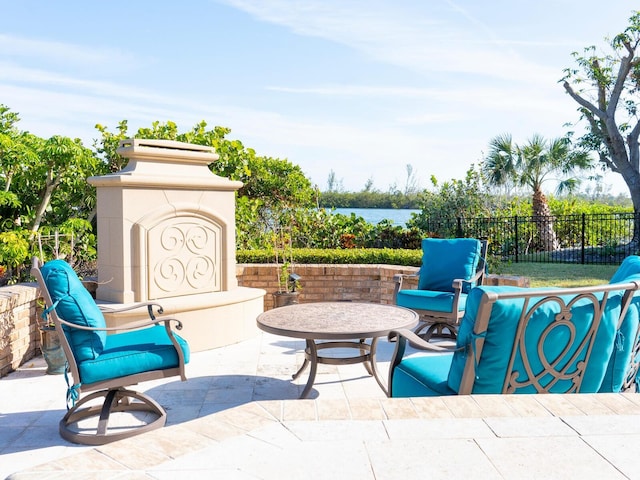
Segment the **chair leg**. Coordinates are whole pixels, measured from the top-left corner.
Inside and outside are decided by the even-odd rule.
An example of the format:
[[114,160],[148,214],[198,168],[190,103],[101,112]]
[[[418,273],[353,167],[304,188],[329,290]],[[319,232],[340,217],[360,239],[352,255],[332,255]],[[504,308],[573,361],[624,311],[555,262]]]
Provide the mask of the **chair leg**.
[[423,322],[413,331],[415,333],[426,341],[430,341],[433,338],[438,338],[456,340],[458,331],[456,326],[446,322],[435,322],[433,323]]
[[[166,412],[156,401],[141,393],[121,388],[93,392],[79,400],[75,406],[68,411],[59,423],[59,433],[65,439],[74,443],[97,446],[106,444],[159,428],[163,427],[166,422]],[[111,414],[121,412],[144,412],[152,414],[156,417],[153,421],[140,425],[120,427],[109,426]],[[92,417],[98,417],[97,427],[85,429],[75,424]],[[104,403],[84,406],[89,402],[99,397],[104,397]]]

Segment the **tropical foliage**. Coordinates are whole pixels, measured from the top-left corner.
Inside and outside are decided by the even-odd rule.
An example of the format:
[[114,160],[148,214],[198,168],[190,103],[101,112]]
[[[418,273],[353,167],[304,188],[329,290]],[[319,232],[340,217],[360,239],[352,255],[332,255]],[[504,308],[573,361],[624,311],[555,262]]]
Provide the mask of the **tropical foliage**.
[[17,277],[27,270],[22,266],[27,263],[35,245],[35,239],[43,224],[58,226],[61,230],[79,228],[78,235],[91,229],[86,223],[91,217],[95,204],[95,194],[85,180],[87,176],[103,173],[102,164],[92,151],[84,147],[80,140],[57,135],[44,139],[18,129],[19,116],[4,105],[0,105],[0,184],[2,192],[0,196],[0,216],[2,220],[0,227],[3,237],[3,244],[0,254],[0,263],[7,267],[9,275]]
[[546,251],[558,250],[559,246],[550,209],[542,188],[544,183],[550,180],[556,180],[558,193],[575,191],[580,182],[578,175],[579,171],[591,168],[591,161],[587,152],[573,149],[569,138],[559,138],[547,141],[541,135],[535,135],[524,145],[515,144],[510,134],[504,134],[491,139],[488,154],[482,164],[483,173],[490,184],[500,186],[511,185],[527,187],[532,191],[533,216],[537,219],[537,224],[541,247]]

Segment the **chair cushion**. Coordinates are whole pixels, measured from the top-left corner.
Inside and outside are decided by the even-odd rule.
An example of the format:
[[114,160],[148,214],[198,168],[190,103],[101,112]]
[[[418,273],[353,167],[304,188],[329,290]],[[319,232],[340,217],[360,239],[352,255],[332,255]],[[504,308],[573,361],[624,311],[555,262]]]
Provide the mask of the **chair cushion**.
[[[524,305],[524,298],[498,300],[492,307],[483,349],[480,358],[476,358],[476,377],[472,393],[496,394],[502,392],[520,315]],[[612,350],[619,316],[621,295],[612,292],[595,337],[590,359],[583,376],[580,392],[588,393],[597,392],[602,382]],[[459,392],[467,355],[476,355],[470,346],[474,337],[473,330],[480,301],[484,292],[498,292],[523,290],[518,287],[498,286],[496,287],[477,287],[472,290],[467,299],[467,307],[458,332],[457,345],[469,347],[455,352],[448,378],[448,385],[452,390]],[[534,372],[542,370],[542,365],[536,353],[538,340],[553,322],[560,310],[557,302],[546,302],[536,309],[529,321],[524,341],[530,364]],[[551,358],[560,353],[564,348],[568,348],[569,354],[577,351],[577,342],[571,340],[571,336],[567,327],[555,327],[547,336],[543,348],[547,357]],[[591,303],[586,300],[580,300],[572,309],[571,321],[576,331],[576,337],[581,338],[590,325],[593,314]],[[567,381],[559,381],[550,388],[550,392],[566,392],[572,385]],[[519,351],[515,357],[513,369],[520,372],[525,371],[525,361]],[[573,371],[577,363],[584,359],[585,352],[581,351],[568,368],[569,372]],[[534,386],[518,387],[514,393],[536,393]],[[544,386],[548,386],[550,378],[541,378],[540,383]],[[571,299],[563,297],[566,303]]]
[[634,276],[640,274],[640,256],[632,255],[625,258],[612,277],[609,283],[621,283],[630,281],[628,277]]
[[480,240],[467,238],[445,239],[426,238],[422,240],[423,257],[418,286],[419,290],[431,290],[447,292],[453,292],[452,283],[454,279],[469,280],[476,272],[481,252],[481,244]]
[[[440,292],[436,291],[408,289],[409,290],[400,290],[397,294],[396,304],[410,309],[436,311],[441,312],[451,312],[453,308],[452,306],[454,297],[454,294],[449,292]],[[460,294],[458,306],[459,312],[465,309],[467,294]]]
[[[178,367],[178,355],[166,332],[164,325],[158,325],[144,329],[109,335],[104,349],[99,357],[82,362],[79,366],[79,371],[82,383],[87,384],[154,370]],[[189,360],[190,354],[187,342],[181,337],[174,334],[184,354],[186,364]]]
[[[106,323],[104,317],[91,295],[83,285],[74,271],[67,262],[57,259],[45,263],[40,269],[45,283],[54,304],[57,315],[62,319],[71,323],[83,326],[99,328],[106,328]],[[105,331],[86,331],[63,326],[63,330],[68,340],[77,363],[87,360],[97,358],[103,351],[107,335]]]
[[457,393],[447,385],[447,377],[451,364],[453,354],[447,353],[423,356],[413,356],[405,357],[394,370],[392,384],[392,397],[408,397],[454,395]]
[[[599,392],[617,392],[621,390],[630,368],[634,345],[640,340],[638,329],[640,321],[640,294],[636,293],[617,333],[616,340],[601,387]],[[621,283],[633,281],[640,281],[640,256],[628,256],[622,263],[612,277],[610,283]]]

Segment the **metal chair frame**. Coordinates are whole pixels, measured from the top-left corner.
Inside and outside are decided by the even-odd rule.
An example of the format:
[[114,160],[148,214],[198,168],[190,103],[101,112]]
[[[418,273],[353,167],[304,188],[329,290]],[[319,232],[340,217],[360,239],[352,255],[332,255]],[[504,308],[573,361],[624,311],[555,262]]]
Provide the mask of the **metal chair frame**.
[[[102,445],[162,427],[166,424],[166,411],[155,401],[145,394],[124,388],[146,381],[178,376],[184,381],[186,380],[184,355],[171,327],[172,322],[179,331],[183,325],[178,319],[166,317],[156,318],[155,313],[160,314],[164,313],[160,304],[149,302],[142,303],[120,308],[109,308],[109,312],[117,313],[139,308],[147,308],[150,319],[115,328],[95,328],[77,325],[66,321],[58,316],[40,270],[41,263],[39,259],[34,257],[31,272],[39,284],[41,295],[48,310],[48,314],[58,334],[67,362],[65,375],[70,375],[78,395],[87,392],[94,392],[79,399],[67,412],[59,423],[59,431],[61,436],[70,442],[89,445]],[[62,327],[92,331],[123,332],[152,326],[163,324],[171,342],[176,349],[178,357],[178,367],[148,371],[88,384],[82,383],[77,363],[71,347]],[[146,423],[125,429],[109,429],[109,422],[111,414],[117,412],[149,412],[156,418]],[[92,417],[99,417],[95,431],[77,428],[77,423]],[[104,397],[102,404],[95,404],[94,399]]]

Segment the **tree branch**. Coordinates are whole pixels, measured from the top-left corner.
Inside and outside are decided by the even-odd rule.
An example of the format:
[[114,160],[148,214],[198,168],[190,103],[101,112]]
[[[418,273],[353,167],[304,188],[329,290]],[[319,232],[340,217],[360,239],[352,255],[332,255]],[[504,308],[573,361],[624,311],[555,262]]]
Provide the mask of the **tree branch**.
[[573,89],[566,80],[563,85],[568,94],[579,104],[591,112],[595,115],[604,120],[606,117],[606,113],[578,94]]
[[606,88],[607,84],[602,81],[598,81],[598,78],[602,79],[602,73],[600,63],[597,58],[592,61],[592,68],[595,73],[594,77],[595,77],[597,83],[597,87],[598,106],[600,110],[605,111],[607,110],[606,93]]
[[624,89],[625,82],[633,65],[633,60],[635,52],[629,43],[630,42],[625,42],[624,44],[630,54],[621,58],[620,65],[614,86],[611,92],[609,104],[607,107],[607,115],[613,117],[615,113],[621,95]]
[[615,173],[619,173],[619,170],[615,165],[609,158],[609,157],[602,152],[598,152],[599,157],[599,161],[602,163],[607,167],[613,172]]

